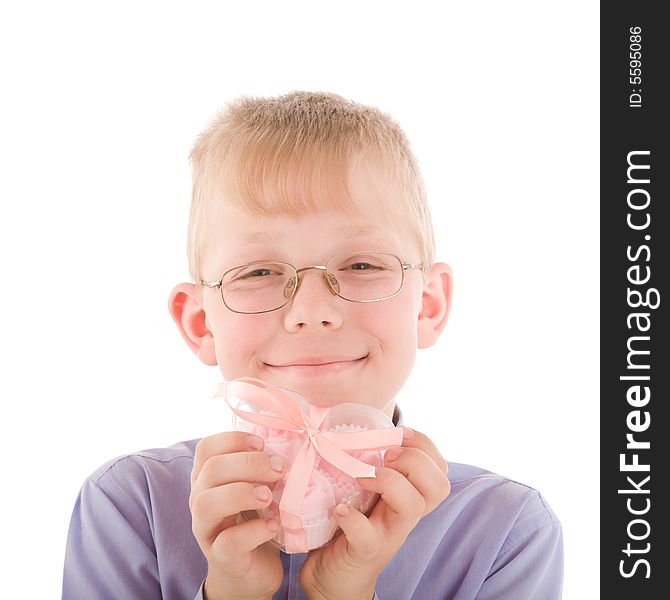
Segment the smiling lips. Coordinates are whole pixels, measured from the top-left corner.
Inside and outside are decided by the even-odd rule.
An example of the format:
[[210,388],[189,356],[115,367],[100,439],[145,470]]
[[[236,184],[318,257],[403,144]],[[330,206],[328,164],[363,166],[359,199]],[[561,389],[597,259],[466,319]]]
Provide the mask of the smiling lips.
[[333,373],[337,373],[360,364],[368,356],[366,355],[361,357],[353,359],[349,357],[339,356],[316,356],[306,357],[282,364],[275,365],[267,363],[265,365],[271,369],[280,370],[285,373],[307,376],[321,376]]

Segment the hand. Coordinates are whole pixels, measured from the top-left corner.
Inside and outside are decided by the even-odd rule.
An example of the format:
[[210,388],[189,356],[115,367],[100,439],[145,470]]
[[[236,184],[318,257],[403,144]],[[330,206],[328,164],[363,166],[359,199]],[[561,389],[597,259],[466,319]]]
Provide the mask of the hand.
[[350,506],[346,516],[339,516],[336,508],[334,515],[343,532],[334,542],[309,554],[300,571],[300,579],[303,589],[310,600],[335,600],[372,599],[378,576],[398,550],[421,518],[433,510],[450,494],[450,484],[447,478],[447,464],[428,437],[406,427],[402,447],[387,451],[384,460],[385,466],[376,468],[376,478],[356,478],[363,488],[382,495],[369,518]]
[[[276,520],[259,518],[244,521],[241,511],[265,508],[271,504],[272,495],[267,487],[252,482],[275,482],[282,478],[286,465],[282,457],[271,457],[261,452],[264,445],[262,438],[242,432],[228,432],[201,439],[196,448],[192,473],[189,503],[192,515],[192,528],[194,535],[208,562],[208,573],[204,588],[206,600],[257,600],[272,597],[282,583],[283,569],[277,549],[267,542],[275,536],[279,526]],[[258,490],[267,492],[267,500],[259,500],[254,493]],[[250,445],[250,440],[256,442],[256,446]]]

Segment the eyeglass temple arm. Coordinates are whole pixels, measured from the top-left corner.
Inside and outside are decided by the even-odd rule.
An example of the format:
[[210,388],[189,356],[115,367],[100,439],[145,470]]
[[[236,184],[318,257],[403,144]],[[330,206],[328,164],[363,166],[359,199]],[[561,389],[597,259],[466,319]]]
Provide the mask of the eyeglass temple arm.
[[200,280],[199,284],[210,288],[220,288],[222,284],[222,280],[214,281],[208,281]]
[[[220,288],[222,284],[222,280],[214,281],[207,281],[201,280],[198,284],[211,288]],[[424,266],[422,264],[408,263],[402,263],[403,270],[414,269],[420,269]],[[299,273],[305,270],[315,268],[325,269],[325,266],[309,266],[299,269],[295,270]]]

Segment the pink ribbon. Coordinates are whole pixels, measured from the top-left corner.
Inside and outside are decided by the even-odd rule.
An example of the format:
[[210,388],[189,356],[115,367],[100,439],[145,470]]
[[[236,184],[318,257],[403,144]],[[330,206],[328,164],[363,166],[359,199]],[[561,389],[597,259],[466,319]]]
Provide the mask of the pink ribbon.
[[[375,467],[348,455],[344,450],[383,450],[400,446],[403,438],[403,427],[382,428],[355,432],[343,432],[321,431],[321,427],[329,412],[329,408],[309,405],[309,414],[302,411],[281,389],[261,380],[253,378],[242,378],[219,384],[216,396],[222,396],[236,415],[247,421],[272,428],[303,433],[306,438],[295,458],[286,478],[285,487],[279,506],[281,523],[284,528],[299,531],[290,544],[287,536],[287,552],[306,552],[307,548],[303,526],[300,517],[300,511],[316,459],[317,454],[334,466],[351,477],[375,477]],[[231,405],[228,396],[238,397],[270,411],[276,416],[245,411]]]

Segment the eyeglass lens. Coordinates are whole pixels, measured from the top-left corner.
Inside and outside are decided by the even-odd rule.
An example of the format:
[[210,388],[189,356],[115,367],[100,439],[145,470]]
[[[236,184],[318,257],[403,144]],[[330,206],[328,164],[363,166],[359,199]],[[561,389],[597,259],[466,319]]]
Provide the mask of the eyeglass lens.
[[[394,255],[372,252],[368,253],[338,255],[328,261],[324,275],[324,282],[334,293],[347,300],[360,302],[380,300],[395,295],[403,284],[403,269],[401,261]],[[294,295],[299,277],[304,277],[304,271],[299,276],[294,267],[285,263],[258,261],[227,272],[222,280],[221,293],[225,304],[232,310],[240,312],[264,312],[281,307]]]

